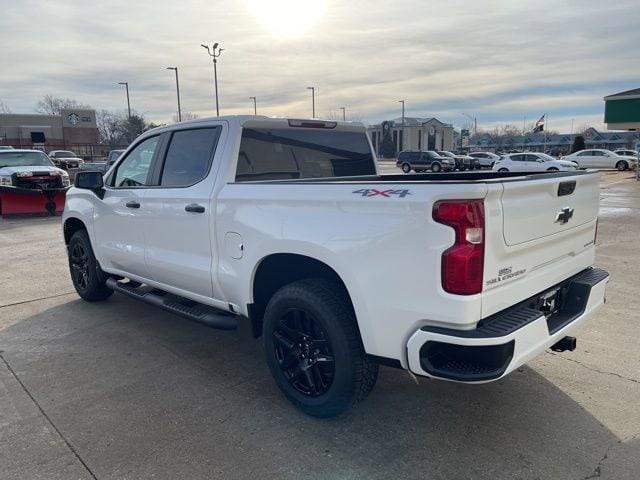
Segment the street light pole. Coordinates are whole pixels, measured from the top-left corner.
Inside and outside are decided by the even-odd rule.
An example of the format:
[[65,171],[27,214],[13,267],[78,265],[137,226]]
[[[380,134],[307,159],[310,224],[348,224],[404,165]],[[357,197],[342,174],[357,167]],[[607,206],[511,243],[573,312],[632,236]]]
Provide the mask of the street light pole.
[[254,115],[257,115],[257,100],[255,96],[252,96],[248,98],[253,101],[254,111]]
[[346,121],[346,107],[342,106],[344,107],[337,107],[342,110],[342,116],[343,121]]
[[312,94],[312,118],[315,118],[315,87],[311,86],[306,88],[309,90],[311,90]]
[[177,95],[178,117],[178,122],[181,122],[181,111],[180,96],[179,85],[178,72],[178,68],[177,66],[175,67],[166,67],[167,70],[174,70],[175,72],[176,88]]
[[462,115],[467,117],[468,118],[473,122],[474,126],[474,136],[478,135],[477,134],[477,119],[474,115],[473,117],[465,113],[462,113]]
[[128,117],[130,120],[131,116],[131,111],[130,102],[129,91],[128,82],[118,82],[119,85],[125,85],[127,103]]
[[206,44],[201,44],[202,47],[206,49],[208,54],[212,57],[214,69],[215,98],[216,102],[216,116],[219,116],[219,103],[218,92],[217,69],[217,58],[220,57],[221,53],[224,49],[218,48],[219,44],[217,42],[210,46]]

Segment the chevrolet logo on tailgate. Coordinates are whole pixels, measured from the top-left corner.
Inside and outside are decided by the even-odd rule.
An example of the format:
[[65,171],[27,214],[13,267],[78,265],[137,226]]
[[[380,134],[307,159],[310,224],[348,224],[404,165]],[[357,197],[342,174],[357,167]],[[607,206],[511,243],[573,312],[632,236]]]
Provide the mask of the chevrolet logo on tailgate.
[[569,207],[563,207],[558,213],[556,217],[555,223],[557,223],[566,224],[573,217],[574,209]]

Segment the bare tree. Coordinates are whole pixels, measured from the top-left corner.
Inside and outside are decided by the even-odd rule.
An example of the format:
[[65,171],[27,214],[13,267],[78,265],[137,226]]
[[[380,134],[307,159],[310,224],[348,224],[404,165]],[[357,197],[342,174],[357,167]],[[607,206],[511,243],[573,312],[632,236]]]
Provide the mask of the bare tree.
[[[198,118],[199,118],[199,116],[192,112],[190,112],[186,111],[188,112],[183,112],[181,113],[182,121],[194,120]],[[178,121],[178,117],[177,113],[172,116],[173,123],[177,123]]]
[[35,111],[39,113],[51,115],[60,115],[61,111],[67,109],[93,109],[90,105],[80,103],[73,99],[68,98],[56,97],[50,94],[46,94],[36,105]]
[[3,113],[8,114],[12,113],[11,109],[1,100],[0,101],[0,113]]
[[104,109],[96,112],[96,118],[97,126],[101,143],[115,146],[122,143],[125,131],[125,115]]

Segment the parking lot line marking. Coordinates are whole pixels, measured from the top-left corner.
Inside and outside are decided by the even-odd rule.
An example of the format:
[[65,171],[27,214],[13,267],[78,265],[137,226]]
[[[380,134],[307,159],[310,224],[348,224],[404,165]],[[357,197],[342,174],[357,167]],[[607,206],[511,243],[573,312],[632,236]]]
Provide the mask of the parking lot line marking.
[[11,374],[19,384],[27,395],[43,416],[68,447],[69,449],[94,480],[98,480],[96,476],[75,449],[53,422],[21,380],[11,366],[2,353],[0,353],[0,358]]
[[76,293],[75,291],[69,291],[71,292],[67,292],[53,295],[49,296],[26,300],[8,304],[2,305],[0,305],[0,309],[7,307],[29,303],[38,301],[43,300],[55,298],[63,296],[70,295]]

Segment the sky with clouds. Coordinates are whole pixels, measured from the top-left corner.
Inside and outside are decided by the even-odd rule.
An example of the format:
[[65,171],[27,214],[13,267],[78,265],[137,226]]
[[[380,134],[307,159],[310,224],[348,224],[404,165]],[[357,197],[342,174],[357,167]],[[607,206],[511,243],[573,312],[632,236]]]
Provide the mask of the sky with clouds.
[[310,92],[305,87],[315,85],[317,117],[341,117],[338,107],[347,106],[347,116],[369,123],[400,116],[399,98],[406,101],[406,116],[435,116],[458,127],[468,122],[463,113],[476,117],[480,128],[508,122],[522,125],[548,113],[550,129],[565,131],[587,124],[602,128],[604,95],[640,86],[640,11],[637,0],[536,0],[447,0],[225,0],[111,0],[97,3],[78,0],[0,0],[0,38],[3,44],[0,98],[14,113],[31,112],[43,94],[70,97],[99,109],[123,109],[126,105],[123,89],[116,82],[129,81],[132,107],[155,122],[169,122],[176,109],[174,74],[164,67],[178,65],[183,109],[204,116],[215,114],[212,63],[200,43],[217,40],[224,49],[218,63],[221,114],[252,113],[251,95],[257,97],[259,114],[306,117],[311,114]]

